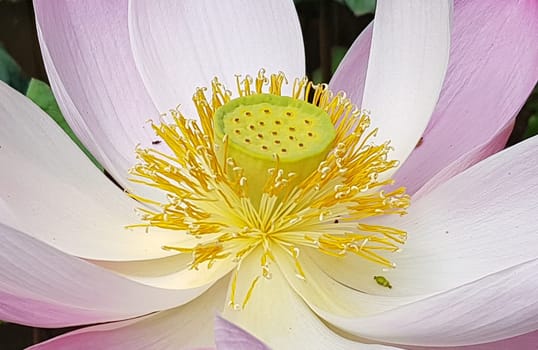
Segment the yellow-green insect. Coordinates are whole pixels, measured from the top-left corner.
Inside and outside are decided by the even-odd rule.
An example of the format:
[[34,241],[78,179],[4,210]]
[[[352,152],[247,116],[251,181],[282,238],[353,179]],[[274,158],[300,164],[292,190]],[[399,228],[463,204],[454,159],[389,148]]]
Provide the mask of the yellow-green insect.
[[383,276],[375,276],[373,277],[377,284],[379,284],[379,285],[387,288],[392,289],[392,286],[388,280]]

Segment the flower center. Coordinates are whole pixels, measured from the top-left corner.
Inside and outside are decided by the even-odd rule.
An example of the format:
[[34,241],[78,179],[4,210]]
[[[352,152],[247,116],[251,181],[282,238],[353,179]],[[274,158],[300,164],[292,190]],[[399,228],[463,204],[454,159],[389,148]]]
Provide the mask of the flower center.
[[[160,227],[178,231],[178,240],[186,243],[162,248],[192,255],[190,267],[202,273],[221,263],[235,266],[230,304],[238,308],[245,306],[259,278],[271,278],[271,263],[281,264],[275,258],[275,249],[283,250],[293,259],[297,277],[305,279],[300,256],[301,250],[332,256],[337,260],[353,254],[387,267],[394,267],[384,253],[397,251],[406,238],[406,233],[395,228],[363,222],[368,218],[392,214],[403,215],[411,200],[403,188],[384,192],[383,187],[394,182],[383,174],[397,165],[396,161],[388,159],[389,143],[376,144],[371,141],[377,130],[368,130],[371,118],[350,102],[343,93],[333,94],[325,84],[316,85],[306,79],[296,79],[290,96],[282,96],[281,91],[285,78],[283,74],[273,74],[268,79],[261,70],[256,78],[237,78],[237,98],[231,99],[231,93],[215,78],[209,95],[206,89],[198,89],[193,98],[200,119],[199,123],[185,118],[177,111],[171,111],[171,121],[162,120],[160,125],[152,125],[156,133],[171,149],[171,156],[152,149],[137,149],[139,163],[131,170],[133,181],[161,189],[167,193],[168,202],[162,203],[130,194],[135,198],[154,207],[139,209],[145,223],[131,226]],[[259,255],[260,275],[251,281],[242,304],[236,304],[237,272],[242,261],[251,253]],[[199,243],[189,245],[188,238],[194,236]]]
[[[255,204],[259,201],[266,180],[260,174],[266,173],[268,169],[274,167],[275,159],[279,158],[279,167],[286,173],[292,173],[296,177],[296,181],[304,179],[314,171],[329,152],[335,137],[335,130],[328,113],[316,106],[302,100],[269,94],[255,94],[234,99],[219,108],[215,114],[215,140],[222,157],[225,149],[228,157],[232,158],[238,166],[242,168],[249,185],[248,195]],[[226,146],[222,140],[226,140]]]

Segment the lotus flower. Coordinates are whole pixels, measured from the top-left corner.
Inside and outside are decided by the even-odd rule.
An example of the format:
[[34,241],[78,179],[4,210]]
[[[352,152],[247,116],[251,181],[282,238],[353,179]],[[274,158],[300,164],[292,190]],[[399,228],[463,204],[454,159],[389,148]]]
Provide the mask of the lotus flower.
[[[325,349],[456,346],[480,344],[472,349],[514,348],[531,349],[536,344],[538,324],[536,229],[535,210],[537,203],[536,137],[484,159],[503,148],[515,116],[538,79],[538,4],[534,1],[456,1],[453,10],[449,1],[378,2],[375,21],[358,37],[328,86],[311,84],[304,80],[304,57],[299,25],[292,1],[82,1],[35,1],[39,37],[49,79],[66,119],[86,146],[129,196],[99,172],[43,112],[5,85],[0,85],[0,160],[4,165],[0,177],[0,225],[2,245],[0,252],[0,319],[40,327],[58,327],[99,323],[37,345],[34,349],[173,349],[214,346],[224,349]],[[265,105],[270,113],[290,108],[301,117],[315,115],[337,127],[313,129],[321,138],[304,145],[307,156],[298,164],[271,145],[271,151],[281,155],[268,159],[234,147],[233,129],[226,131],[242,108]],[[154,124],[145,121],[171,109],[173,114]],[[280,186],[304,170],[294,188]],[[264,122],[263,109],[256,110],[257,123]],[[275,215],[283,202],[289,215]],[[199,88],[213,82],[213,94]],[[213,131],[224,124],[224,137]],[[234,155],[229,163],[224,151]]]

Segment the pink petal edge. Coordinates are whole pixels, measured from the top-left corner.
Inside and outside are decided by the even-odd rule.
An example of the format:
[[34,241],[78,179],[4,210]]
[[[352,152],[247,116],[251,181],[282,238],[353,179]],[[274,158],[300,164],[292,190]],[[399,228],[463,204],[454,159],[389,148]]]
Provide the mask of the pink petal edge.
[[185,303],[201,294],[206,288],[175,291],[151,287],[132,281],[57,250],[19,231],[0,223],[0,234],[2,238],[2,248],[0,252],[0,320],[39,327],[61,327],[118,320],[142,315],[159,310],[174,307]]
[[217,316],[215,320],[215,332],[216,350],[269,350],[269,347],[249,333],[243,329],[229,321],[219,316]]

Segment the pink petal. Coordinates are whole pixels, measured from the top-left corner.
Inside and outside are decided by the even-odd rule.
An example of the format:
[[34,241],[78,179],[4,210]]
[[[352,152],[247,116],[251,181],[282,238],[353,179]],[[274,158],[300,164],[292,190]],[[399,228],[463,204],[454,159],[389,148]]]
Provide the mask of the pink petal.
[[[538,27],[536,2],[529,0],[519,2],[467,1],[455,0],[452,34],[452,44],[448,70],[437,106],[425,131],[422,144],[417,147],[396,175],[398,183],[407,186],[409,193],[414,193],[439,172],[447,167],[428,188],[432,188],[450,177],[503,148],[512,122],[538,79],[538,47],[535,43]],[[330,83],[332,90],[344,90],[356,104],[360,105],[367,67],[371,29],[367,28],[358,38],[342,62]]]
[[530,333],[525,334],[515,337],[498,341],[497,342],[466,346],[454,347],[444,347],[440,348],[424,347],[404,347],[405,349],[412,350],[536,350],[538,347],[538,330]]
[[166,111],[181,104],[181,110],[188,118],[196,118],[195,108],[192,103],[192,96],[198,86],[208,86],[215,75],[232,91],[236,90],[235,74],[256,75],[261,68],[265,68],[268,74],[284,71],[291,83],[297,77],[302,78],[304,74],[304,51],[299,23],[293,2],[289,0],[263,1],[239,0],[218,1],[196,0],[168,1],[132,1],[130,5],[129,24],[135,60],[149,92],[160,111]]
[[52,339],[46,342],[38,344],[29,349],[34,350],[91,349],[122,350],[126,349],[133,350],[159,349],[166,350],[201,348],[206,348],[214,345],[213,324],[215,314],[221,310],[224,301],[227,279],[219,282],[199,297],[184,306],[135,319],[83,328]]
[[122,186],[130,187],[127,181],[127,171],[135,162],[134,148],[138,144],[149,145],[155,136],[146,121],[150,118],[157,117],[158,113],[147,93],[137,70],[132,56],[127,25],[128,0],[109,1],[103,0],[80,3],[62,0],[56,1],[36,0],[34,3],[41,47],[45,64],[52,87],[65,117],[79,138],[97,159]]
[[329,84],[330,88],[335,92],[344,91],[349,98],[357,105],[361,106],[366,76],[373,29],[373,21],[361,32],[340,63]]
[[416,201],[424,195],[430,192],[440,185],[447,181],[451,178],[475,164],[476,162],[500,151],[504,148],[513,128],[514,124],[513,122],[508,124],[494,135],[486,142],[475,147],[462,155],[455,161],[451,163],[436,174],[423,185],[413,196],[413,200]]
[[82,324],[103,322],[133,317],[183,304],[198,296],[208,287],[188,290],[169,290],[151,287],[126,279],[106,270],[61,252],[13,228],[0,223],[0,232],[2,244],[0,251],[0,319],[11,322],[41,327],[61,327]]
[[[506,139],[495,135],[503,135],[502,131],[510,125],[538,80],[538,46],[536,42],[538,35],[538,4],[535,0],[514,1],[455,1],[453,39],[447,77],[444,84],[442,93],[429,125],[425,132],[422,143],[400,169],[396,176],[397,183],[405,185],[410,193],[414,193],[436,174],[448,166],[452,167],[451,175],[468,167],[502,148]],[[455,162],[462,164],[450,165]]]
[[221,317],[217,317],[215,321],[215,339],[217,346],[217,350],[270,350],[267,346],[247,332],[241,328]]

